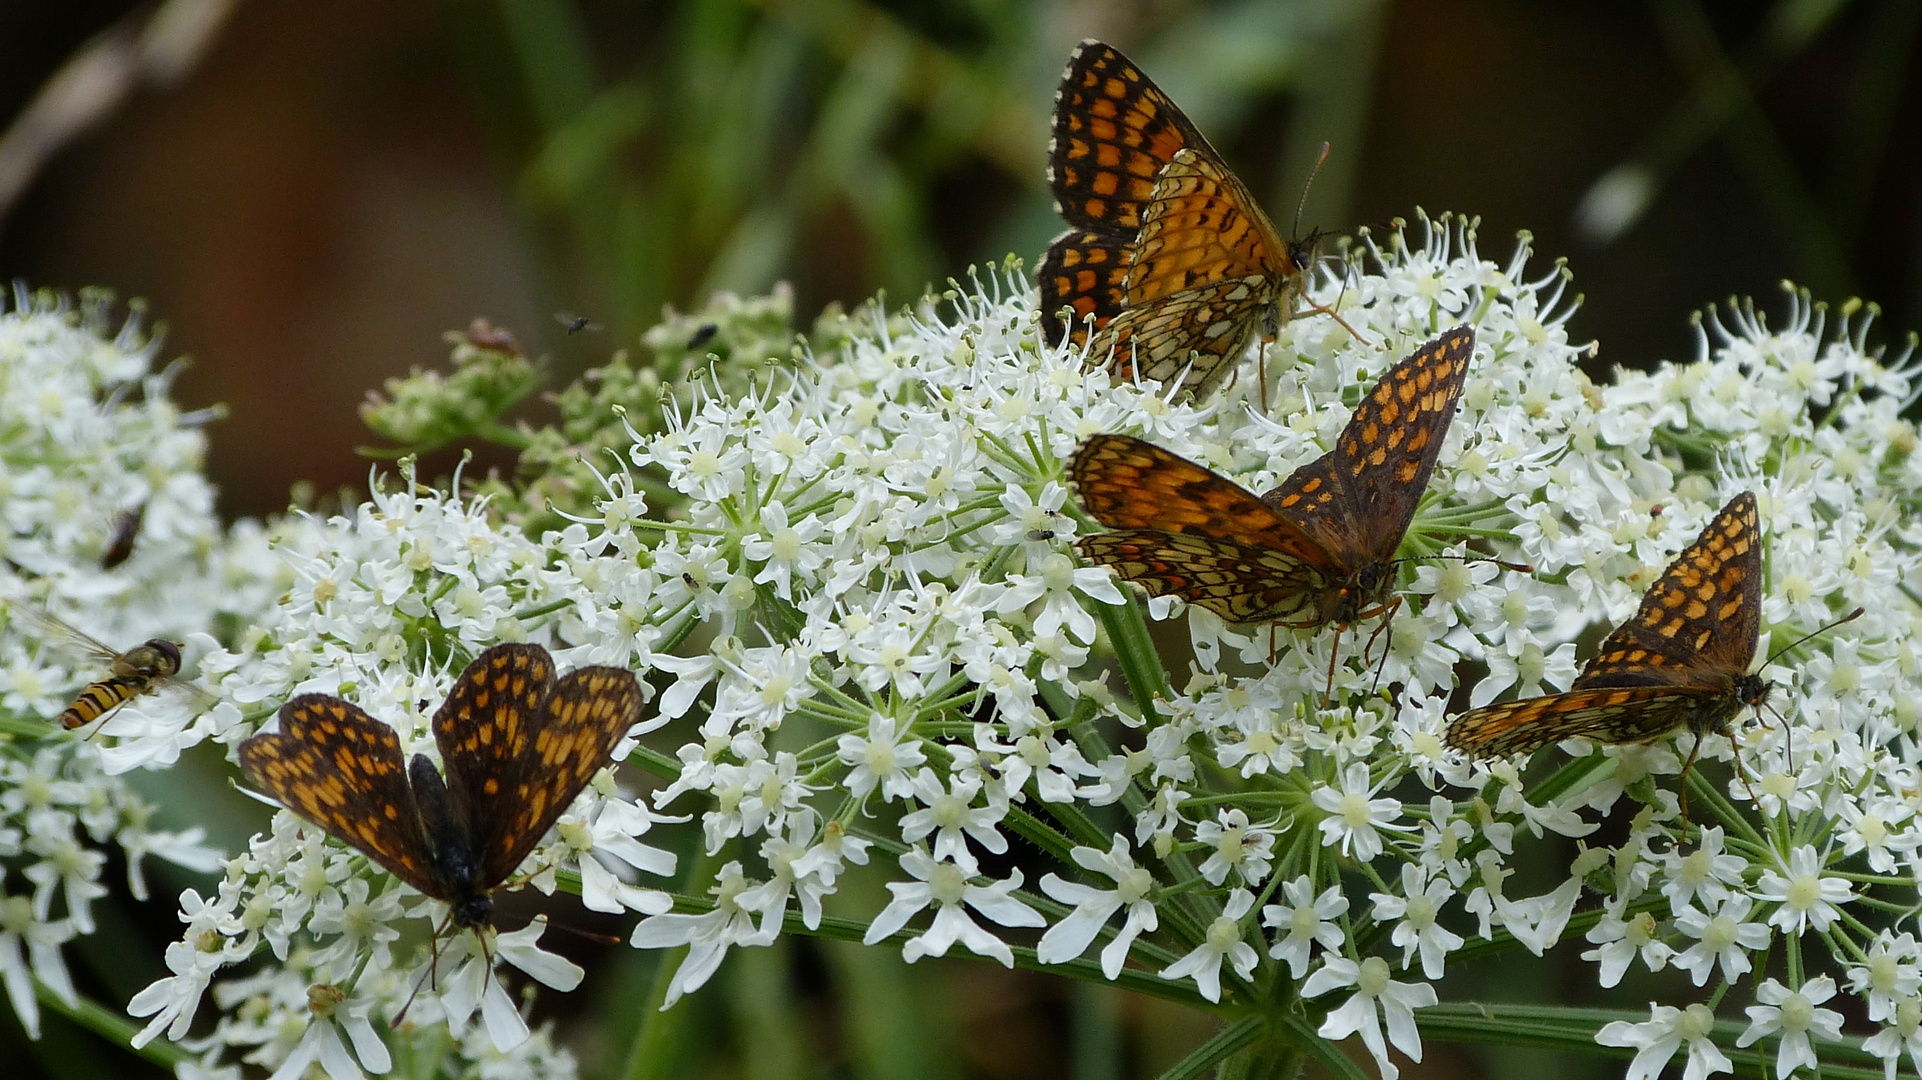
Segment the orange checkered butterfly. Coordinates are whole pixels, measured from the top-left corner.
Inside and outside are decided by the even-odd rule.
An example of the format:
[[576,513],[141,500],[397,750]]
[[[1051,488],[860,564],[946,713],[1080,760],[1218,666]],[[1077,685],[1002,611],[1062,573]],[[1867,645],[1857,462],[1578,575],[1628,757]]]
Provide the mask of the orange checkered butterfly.
[[1477,708],[1457,716],[1446,729],[1445,742],[1481,758],[1531,752],[1567,738],[1580,737],[1611,744],[1649,742],[1685,726],[1697,736],[1690,766],[1706,734],[1729,735],[1729,723],[1744,707],[1760,710],[1774,686],[1749,670],[1758,642],[1762,592],[1761,552],[1755,495],[1744,491],[1730,500],[1688,548],[1684,549],[1646,593],[1635,615],[1614,630],[1568,691]]
[[1291,627],[1348,624],[1382,611],[1395,578],[1391,562],[1415,513],[1456,409],[1473,350],[1474,330],[1464,324],[1427,343],[1389,370],[1362,400],[1331,451],[1293,472],[1279,487],[1260,496],[1199,465],[1130,436],[1108,434],[1087,439],[1076,451],[1068,468],[1089,513],[1112,531],[1084,536],[1075,542],[1084,557],[1144,586],[1152,595],[1176,595],[1236,622],[1278,622]]
[[359,851],[415,889],[450,906],[449,918],[460,929],[491,926],[492,892],[512,874],[595,773],[609,762],[613,747],[642,716],[642,689],[633,672],[610,666],[583,667],[556,679],[553,658],[538,644],[501,644],[485,650],[465,669],[431,723],[446,772],[445,779],[424,754],[405,762],[395,729],[340,698],[312,693],[296,697],[279,710],[279,733],[253,735],[239,746],[239,762],[249,778],[281,803]]
[[[1049,180],[1058,211],[1071,227],[1051,242],[1038,267],[1043,339],[1087,344],[1089,315],[1097,334],[1091,353],[1106,359],[1118,378],[1140,376],[1167,382],[1182,374],[1182,389],[1201,397],[1231,371],[1258,328],[1267,341],[1291,315],[1294,301],[1303,292],[1316,238],[1285,243],[1250,193],[1173,101],[1118,50],[1090,39],[1075,50],[1058,89],[1049,157]],[[1064,324],[1058,312],[1070,307],[1074,320]]]

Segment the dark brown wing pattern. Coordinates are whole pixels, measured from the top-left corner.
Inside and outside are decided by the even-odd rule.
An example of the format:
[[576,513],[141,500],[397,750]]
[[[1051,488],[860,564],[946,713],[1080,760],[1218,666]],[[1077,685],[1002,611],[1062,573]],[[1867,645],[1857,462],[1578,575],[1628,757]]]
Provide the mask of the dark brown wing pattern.
[[1573,688],[1636,686],[1688,686],[1725,689],[1749,669],[1759,637],[1762,577],[1756,498],[1745,491],[1731,499],[1690,546],[1680,553],[1645,595],[1635,615],[1610,634]]
[[1762,582],[1756,499],[1745,491],[1733,498],[1648,590],[1635,615],[1613,631],[1567,692],[1496,704],[1468,711],[1450,722],[1444,741],[1482,758],[1529,751],[1575,736],[1616,744],[1650,741],[1686,725],[1699,732],[1719,731],[1743,705],[1767,696],[1768,684],[1746,673],[1758,641]]
[[556,680],[551,656],[540,646],[511,644],[488,648],[465,670],[432,720],[435,737],[445,765],[447,785],[454,813],[466,829],[479,864],[476,881],[491,888],[512,874],[594,774],[608,763],[615,743],[641,718],[642,696],[638,680],[627,670],[609,667],[583,667]]
[[1279,487],[1262,495],[1263,501],[1287,516],[1351,570],[1392,560],[1419,505],[1453,419],[1472,356],[1475,336],[1472,326],[1461,325],[1426,343],[1386,372],[1361,401],[1329,453],[1296,470]]
[[1119,51],[1099,41],[1085,40],[1074,50],[1057,92],[1049,157],[1049,181],[1060,215],[1073,227],[1132,238],[1141,225],[1142,208],[1155,196],[1156,177],[1181,149],[1195,147],[1214,159],[1219,157],[1177,105]]
[[252,782],[294,812],[369,856],[378,864],[424,894],[444,900],[451,899],[431,860],[395,730],[342,699],[310,693],[290,700],[279,712],[279,732],[252,736],[238,747],[239,763]]

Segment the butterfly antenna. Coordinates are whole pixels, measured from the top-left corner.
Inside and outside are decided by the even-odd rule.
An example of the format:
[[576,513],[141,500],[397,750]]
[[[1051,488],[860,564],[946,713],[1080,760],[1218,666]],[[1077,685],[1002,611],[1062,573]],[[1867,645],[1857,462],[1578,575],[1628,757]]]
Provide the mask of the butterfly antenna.
[[1300,236],[1300,222],[1305,209],[1305,205],[1313,183],[1331,151],[1331,144],[1325,140],[1321,147],[1315,164],[1311,169],[1310,175],[1304,184],[1291,229],[1293,236]]
[[1799,646],[1809,640],[1838,626],[1857,619],[1865,613],[1865,608],[1859,606],[1851,612],[1807,634],[1788,645],[1776,651],[1769,656],[1767,663],[1773,663],[1776,658]]

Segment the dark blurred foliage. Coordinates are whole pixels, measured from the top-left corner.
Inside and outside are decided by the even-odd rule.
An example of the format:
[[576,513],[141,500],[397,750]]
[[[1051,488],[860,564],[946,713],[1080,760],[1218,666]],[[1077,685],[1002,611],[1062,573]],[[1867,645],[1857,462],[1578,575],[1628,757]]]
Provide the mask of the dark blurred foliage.
[[[1922,319],[1922,96],[1913,61],[1922,7],[1909,0],[1540,4],[1517,0],[1058,0],[685,0],[677,4],[539,0],[198,4],[213,15],[206,49],[166,73],[127,78],[33,166],[19,198],[0,210],[0,275],[64,289],[103,284],[142,298],[171,326],[168,349],[195,359],[176,393],[188,405],[228,402],[208,466],[230,515],[275,512],[297,479],[324,490],[365,483],[356,404],[387,376],[446,361],[442,332],[482,315],[513,331],[563,379],[633,343],[667,305],[698,308],[714,289],[756,293],[792,281],[800,324],[825,303],[853,304],[884,288],[897,301],[1011,250],[1032,261],[1055,230],[1042,162],[1054,83],[1075,41],[1097,35],[1123,48],[1180,103],[1286,227],[1321,142],[1334,144],[1301,221],[1336,231],[1441,209],[1480,215],[1483,252],[1503,260],[1519,228],[1533,232],[1538,273],[1566,255],[1587,298],[1572,333],[1603,343],[1596,370],[1694,356],[1690,311],[1737,293],[1774,310],[1784,277],[1835,303],[1859,295],[1886,312],[1874,339],[1899,343]],[[736,956],[717,983],[685,1004],[705,1038],[656,1050],[668,1075],[1120,1078],[1153,1075],[1208,1035],[1207,1018],[964,960],[918,964],[834,943],[793,942]],[[191,3],[0,0],[0,124],[12,124],[76,55],[137,56],[149,16]],[[654,958],[617,951],[562,1008],[590,1076],[618,1075],[630,1064],[632,997],[651,982]],[[82,986],[112,1005],[150,978],[172,923],[174,881],[143,909],[126,903],[83,949]],[[1451,967],[1454,994],[1590,1003],[1593,971],[1564,946],[1550,963]],[[46,1040],[18,1052],[51,1075],[133,1074],[130,1058],[53,1021]],[[1521,1050],[1486,1056],[1432,1042],[1417,1076],[1531,1075],[1548,1063]],[[239,820],[213,823],[231,849],[247,832]],[[1620,1066],[1586,1060],[1570,1074],[1609,1075]],[[605,327],[568,332],[575,313]],[[0,1043],[23,1045],[8,1016]]]

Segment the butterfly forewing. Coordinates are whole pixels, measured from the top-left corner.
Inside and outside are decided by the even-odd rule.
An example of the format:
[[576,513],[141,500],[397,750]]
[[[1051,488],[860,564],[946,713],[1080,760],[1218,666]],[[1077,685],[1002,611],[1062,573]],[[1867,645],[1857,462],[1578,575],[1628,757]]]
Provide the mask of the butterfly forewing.
[[1418,507],[1455,413],[1473,352],[1474,328],[1463,324],[1428,342],[1390,369],[1362,399],[1329,453],[1294,472],[1278,488],[1263,495],[1263,501],[1295,522],[1348,568],[1392,560]]
[[1754,495],[1745,491],[1729,501],[1691,546],[1685,549],[1647,591],[1635,615],[1611,633],[1573,687],[1664,685],[1728,686],[1745,673],[1753,657],[1759,633],[1762,579],[1757,507]]
[[1319,554],[1295,524],[1272,510],[1250,492],[1215,472],[1136,437],[1114,434],[1090,436],[1077,449],[1069,464],[1069,474],[1090,514],[1107,527],[1118,529],[1149,529],[1194,535],[1243,545],[1275,548],[1304,559]]
[[1057,93],[1049,162],[1049,181],[1060,215],[1073,227],[1118,235],[1130,240],[1140,225],[1143,206],[1154,197],[1157,174],[1185,147],[1200,147],[1210,158],[1216,155],[1178,106],[1127,58],[1107,44],[1088,39],[1073,52]]
[[422,832],[419,812],[407,778],[402,751],[394,729],[340,698],[311,694],[294,698],[279,710],[279,732],[253,736],[240,744],[237,756],[250,780],[291,810],[369,856],[375,862],[424,894],[446,898],[445,884],[438,877]]
[[531,645],[500,645],[483,652],[464,672],[432,721],[455,814],[464,821],[480,863],[479,880],[490,887],[511,875],[594,774],[608,763],[613,746],[641,718],[641,692],[638,680],[627,670],[608,667],[582,668],[556,680],[547,650]]

